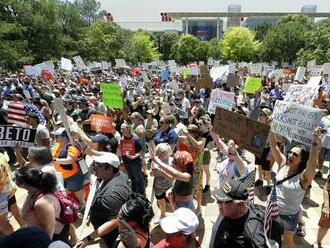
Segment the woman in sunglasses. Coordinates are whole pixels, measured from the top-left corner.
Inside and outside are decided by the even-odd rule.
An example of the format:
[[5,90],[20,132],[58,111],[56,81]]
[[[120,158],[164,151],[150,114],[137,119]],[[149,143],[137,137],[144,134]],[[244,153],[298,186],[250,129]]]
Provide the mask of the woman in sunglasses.
[[295,146],[290,149],[286,158],[277,145],[275,134],[271,131],[269,134],[269,142],[271,150],[271,154],[279,166],[279,169],[276,176],[276,186],[277,203],[279,207],[280,221],[284,228],[283,240],[284,240],[285,247],[294,247],[293,236],[296,230],[299,219],[300,205],[303,199],[306,190],[314,178],[321,141],[320,138],[320,130],[316,129],[313,134],[312,144],[309,152],[302,146]]

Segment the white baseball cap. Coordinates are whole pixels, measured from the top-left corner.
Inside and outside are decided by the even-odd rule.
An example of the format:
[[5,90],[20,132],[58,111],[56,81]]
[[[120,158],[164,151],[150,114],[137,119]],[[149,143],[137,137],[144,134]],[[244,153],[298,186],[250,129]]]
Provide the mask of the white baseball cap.
[[170,215],[165,217],[164,218],[160,220],[160,225],[162,229],[165,233],[170,234],[178,232],[181,232],[186,235],[189,235],[195,232],[199,224],[199,222],[198,218],[195,213],[191,210],[187,208],[179,208]]
[[97,163],[101,163],[108,164],[116,168],[118,168],[120,164],[120,160],[119,160],[118,156],[112,153],[106,152],[105,152],[101,155],[96,155],[92,156],[94,161]]

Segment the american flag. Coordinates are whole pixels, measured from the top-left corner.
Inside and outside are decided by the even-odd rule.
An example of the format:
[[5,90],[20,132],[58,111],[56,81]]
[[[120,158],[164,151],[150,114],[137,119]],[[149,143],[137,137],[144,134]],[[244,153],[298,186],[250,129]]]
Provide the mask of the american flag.
[[45,118],[38,108],[35,105],[27,103],[24,105],[24,109],[26,113],[27,114],[28,114],[32,113],[37,115],[38,116],[39,124],[43,124],[42,125],[46,123],[46,119]]
[[246,175],[245,176],[238,179],[239,180],[244,184],[247,189],[248,193],[248,197],[247,201],[252,204],[254,203],[255,186],[256,170],[255,168],[254,170],[250,172]]
[[20,125],[25,125],[26,123],[26,117],[25,103],[13,101],[8,104],[7,113],[8,113],[7,118],[8,124],[13,125],[13,124]]
[[264,229],[265,236],[267,241],[268,241],[267,236],[268,238],[267,234],[270,233],[271,228],[272,224],[272,220],[277,218],[279,214],[279,210],[277,202],[276,189],[276,185],[275,182],[268,200],[265,212]]

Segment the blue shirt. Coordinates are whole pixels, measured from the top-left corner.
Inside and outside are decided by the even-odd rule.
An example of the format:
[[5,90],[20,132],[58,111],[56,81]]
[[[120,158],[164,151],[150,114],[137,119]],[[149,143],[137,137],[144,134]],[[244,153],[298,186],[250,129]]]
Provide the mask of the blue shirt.
[[155,133],[154,141],[156,145],[160,143],[176,144],[178,137],[176,133],[173,128],[170,127],[165,133],[162,129],[160,129]]

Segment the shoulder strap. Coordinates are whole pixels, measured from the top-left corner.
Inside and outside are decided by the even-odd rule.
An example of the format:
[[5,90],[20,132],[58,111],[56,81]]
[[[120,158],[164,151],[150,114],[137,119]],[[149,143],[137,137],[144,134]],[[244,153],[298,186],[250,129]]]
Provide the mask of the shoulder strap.
[[283,183],[288,180],[289,180],[297,175],[301,173],[302,172],[299,172],[295,173],[283,179],[278,181],[277,183],[276,181],[276,185],[279,185]]

